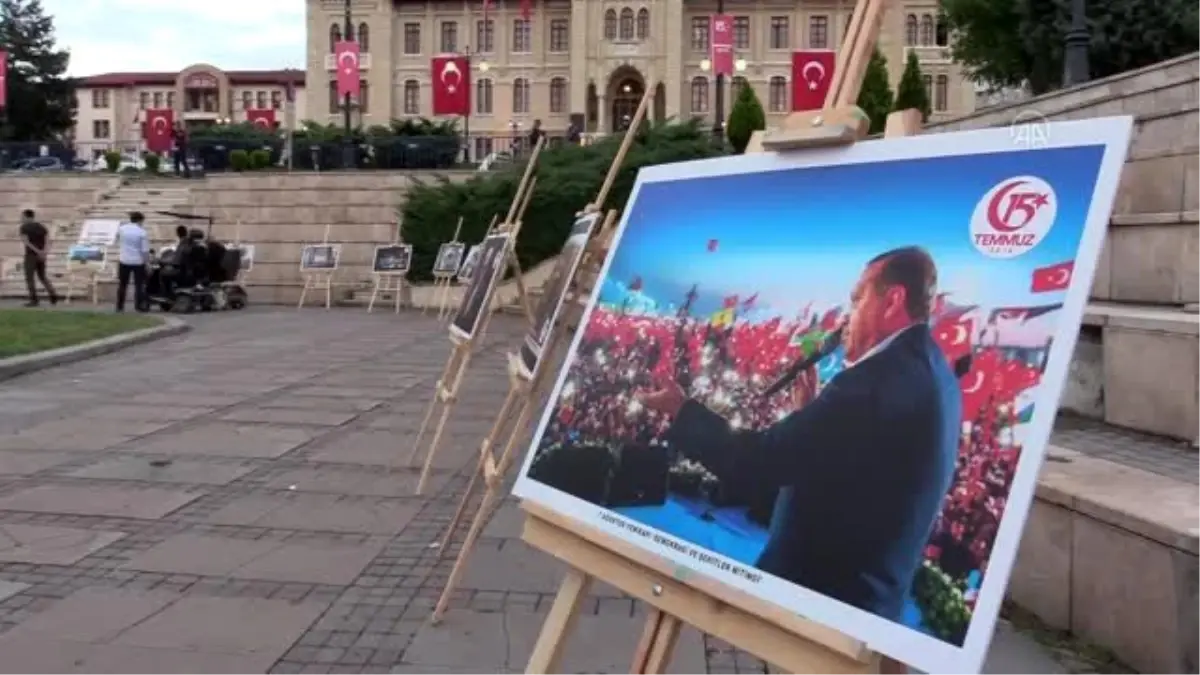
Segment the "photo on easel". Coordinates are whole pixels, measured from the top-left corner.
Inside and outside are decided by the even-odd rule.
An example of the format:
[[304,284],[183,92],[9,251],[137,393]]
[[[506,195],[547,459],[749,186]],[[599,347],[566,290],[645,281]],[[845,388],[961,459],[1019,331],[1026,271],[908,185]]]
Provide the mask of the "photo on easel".
[[532,378],[561,308],[571,281],[579,264],[590,236],[601,216],[600,212],[592,212],[576,218],[550,277],[543,287],[542,295],[535,310],[533,325],[523,341],[520,352],[520,366],[523,377]]
[[103,264],[106,259],[107,247],[103,245],[75,244],[68,249],[68,260],[73,263],[82,264]]
[[122,221],[114,219],[85,219],[81,225],[77,243],[83,245],[97,245],[110,246],[116,242],[117,233]]
[[442,244],[439,248],[433,269],[433,274],[441,276],[453,276],[457,274],[463,261],[463,256],[465,248],[464,244],[457,242],[450,242]]
[[317,245],[305,245],[302,250],[301,269],[305,271],[320,271],[333,270],[337,269],[340,253],[340,246],[335,244],[319,244]]
[[461,265],[458,270],[457,278],[460,283],[466,284],[470,282],[476,269],[481,251],[481,247],[476,245],[467,250]]
[[377,274],[402,275],[407,273],[411,266],[412,254],[412,246],[408,244],[391,244],[393,245],[377,246],[374,252],[372,267],[373,272]]
[[489,311],[490,300],[506,266],[508,249],[511,237],[508,233],[489,235],[475,248],[480,251],[478,262],[470,281],[464,289],[460,306],[450,325],[450,332],[464,340],[473,339],[485,314]]
[[255,257],[255,244],[235,244],[234,246],[240,253],[240,272],[247,273],[253,269]]
[[[1130,138],[1130,117],[1047,124],[1044,148],[1015,147],[1007,128],[876,141],[811,153],[767,154],[645,167],[640,171],[613,245],[543,415],[514,491],[515,496],[658,558],[681,580],[737,608],[763,601],[830,628],[923,672],[978,672],[991,640],[1073,353]],[[932,195],[913,207],[913,194]]]

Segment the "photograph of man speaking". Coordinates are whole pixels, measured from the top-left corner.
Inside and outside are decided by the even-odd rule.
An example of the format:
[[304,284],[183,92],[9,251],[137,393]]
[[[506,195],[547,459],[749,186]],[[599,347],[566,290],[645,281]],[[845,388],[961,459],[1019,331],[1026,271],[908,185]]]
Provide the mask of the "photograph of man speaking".
[[931,333],[929,321],[936,292],[937,270],[931,255],[918,246],[891,250],[869,261],[851,295],[849,312],[841,326],[845,365],[841,373],[815,394],[816,373],[809,368],[795,379],[797,409],[768,427],[754,430],[735,429],[725,418],[689,397],[676,380],[639,397],[643,405],[672,419],[666,438],[671,447],[706,466],[721,481],[762,490],[778,489],[766,546],[756,564],[762,570],[886,618],[898,621],[954,473],[961,419],[960,395],[955,375]]

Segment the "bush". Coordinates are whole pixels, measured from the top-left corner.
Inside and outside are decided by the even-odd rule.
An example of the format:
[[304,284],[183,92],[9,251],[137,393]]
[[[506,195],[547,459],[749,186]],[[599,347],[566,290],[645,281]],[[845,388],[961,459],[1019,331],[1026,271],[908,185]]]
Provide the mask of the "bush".
[[108,171],[114,173],[119,170],[122,159],[121,153],[117,151],[108,151],[104,153],[105,163]]
[[260,148],[254,150],[249,153],[250,165],[252,169],[261,170],[270,167],[272,163],[271,153],[270,150]]
[[732,107],[727,126],[727,136],[736,154],[742,154],[747,146],[754,131],[766,129],[765,112],[752,86],[747,85],[740,88],[739,94]]
[[143,157],[146,173],[155,174],[159,173],[161,166],[161,157],[157,154],[150,152],[146,152]]
[[892,110],[893,94],[889,83],[886,59],[879,50],[875,49],[868,64],[857,101],[857,105],[868,115],[870,122],[869,133],[873,134],[882,133],[886,126],[886,118]]
[[229,162],[232,169],[239,172],[248,170],[250,167],[250,156],[247,150],[243,149],[234,149],[229,152]]
[[928,120],[931,110],[929,94],[924,83],[923,77],[918,58],[915,51],[909,51],[905,69],[898,85],[896,98],[894,104],[894,110],[916,109],[921,112],[923,122]]
[[[451,239],[458,217],[464,218],[460,240],[470,243],[481,241],[493,216],[505,216],[524,170],[524,163],[516,163],[504,169],[479,174],[464,183],[452,183],[445,178],[411,187],[400,211],[404,241],[414,246],[411,280],[432,279],[430,272],[439,245]],[[523,270],[559,253],[576,213],[595,198],[622,139],[614,135],[589,146],[563,144],[543,151],[535,173],[538,179],[518,242],[517,255]],[[668,123],[643,126],[629,151],[603,207],[623,210],[640,167],[711,157],[723,152],[712,143],[711,132],[695,120],[685,123]]]

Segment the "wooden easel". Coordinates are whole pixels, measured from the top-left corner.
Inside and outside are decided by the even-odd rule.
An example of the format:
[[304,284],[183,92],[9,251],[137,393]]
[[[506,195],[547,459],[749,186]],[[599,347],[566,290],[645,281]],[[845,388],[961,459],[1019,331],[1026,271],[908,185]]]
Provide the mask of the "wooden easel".
[[[499,495],[505,475],[515,458],[514,451],[525,434],[528,423],[535,412],[541,389],[550,374],[557,371],[551,357],[572,332],[569,327],[576,324],[583,305],[590,294],[606,255],[618,212],[610,209],[603,222],[594,232],[572,278],[567,284],[568,294],[532,376],[527,378],[521,371],[519,353],[508,353],[509,390],[492,427],[482,444],[478,463],[438,549],[440,555],[447,550],[472,498],[472,492],[481,475],[484,481],[484,493],[445,586],[431,616],[431,622],[435,624],[441,621],[452,594],[466,568],[466,563]],[[651,90],[645,93],[608,171],[605,180],[593,201],[579,215],[595,213],[605,201],[637,132],[646,115],[653,98]],[[492,450],[507,426],[509,432],[498,460],[493,456]]]
[[[399,313],[402,304],[403,292],[407,282],[408,269],[401,273],[384,273],[372,270],[373,288],[367,307],[367,312],[372,313],[376,300],[381,293],[392,293],[394,301],[394,313]],[[402,223],[398,223],[392,245],[399,245],[403,243],[402,232]]]
[[[337,268],[325,270],[303,270],[303,256],[306,245],[301,246],[301,272],[304,276],[304,285],[297,306],[298,310],[303,307],[307,295],[310,289],[318,291],[325,290],[325,308],[330,310],[332,302],[332,280]],[[321,245],[328,245],[332,224],[326,224]]]
[[[522,537],[526,542],[564,561],[569,567],[545,621],[525,672],[530,673],[558,672],[561,655],[592,579],[601,579],[652,607],[630,666],[630,673],[662,673],[669,666],[680,629],[685,622],[738,648],[750,652],[786,672],[856,673],[903,672],[902,665],[879,655],[861,642],[706,577],[551,510],[528,502],[522,505],[526,515]],[[854,105],[879,29],[884,0],[865,0],[856,5],[823,110],[791,114],[780,129],[769,133],[755,132],[748,152],[801,150],[807,148],[852,144],[866,136],[869,121]],[[888,136],[911,134],[921,121],[915,111],[899,111],[888,118]]]
[[[420,452],[422,439],[433,416],[438,403],[442,404],[440,415],[427,450],[415,494],[422,494],[448,420],[455,403],[474,351],[475,343],[481,341],[493,315],[491,307],[498,282],[481,304],[480,311],[486,313],[471,340],[462,340],[451,331],[452,352],[435,386],[435,391],[413,445],[407,464],[412,468]],[[521,206],[527,203],[525,194],[532,191],[533,185],[532,175],[544,143],[544,136],[535,146],[503,224],[497,230],[509,232],[510,238],[504,255],[512,265],[516,263],[514,249],[521,225],[521,220],[515,220]],[[519,266],[516,271],[520,280]],[[475,274],[481,272],[477,267]],[[529,304],[525,297],[527,308]]]
[[[452,272],[434,271],[433,305],[438,307],[438,319],[442,321],[448,312],[450,290],[453,281],[457,274],[457,268]],[[464,219],[461,215],[457,222],[452,240],[443,245],[460,244],[459,238]],[[431,306],[428,302],[422,309],[423,316]],[[439,253],[443,249],[439,248]]]

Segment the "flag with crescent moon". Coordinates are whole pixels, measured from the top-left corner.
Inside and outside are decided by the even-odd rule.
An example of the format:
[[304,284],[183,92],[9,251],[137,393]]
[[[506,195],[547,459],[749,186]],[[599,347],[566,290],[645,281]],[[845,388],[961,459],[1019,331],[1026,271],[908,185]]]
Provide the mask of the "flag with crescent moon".
[[716,14],[711,17],[710,24],[710,57],[713,75],[732,75],[734,66],[733,43],[733,17],[726,14]]
[[0,49],[0,108],[6,107],[7,103],[7,81],[8,59],[8,52]]
[[1074,261],[1066,261],[1057,264],[1035,269],[1032,273],[1031,292],[1036,293],[1066,290],[1070,285],[1073,273]]
[[165,153],[170,151],[172,143],[172,130],[174,122],[172,109],[150,109],[145,111],[145,120],[143,124],[143,134],[146,144],[147,150],[154,153]]
[[520,14],[523,20],[528,21],[531,19],[533,8],[533,0],[520,0]]
[[797,50],[792,53],[792,111],[820,110],[824,107],[826,97],[830,89],[835,69],[836,53],[831,50]]
[[469,115],[471,98],[470,93],[470,59],[465,55],[441,55],[433,57],[431,62],[432,78],[432,106],[434,115]]
[[247,122],[259,127],[263,127],[269,130],[274,128],[276,117],[274,109],[251,109],[246,111],[246,116]]
[[352,96],[358,96],[360,92],[360,52],[358,43],[351,40],[345,40],[335,43],[334,53],[337,68],[336,73],[337,92],[339,97]]

